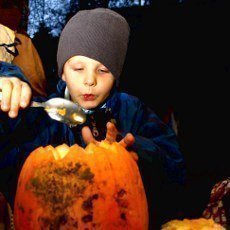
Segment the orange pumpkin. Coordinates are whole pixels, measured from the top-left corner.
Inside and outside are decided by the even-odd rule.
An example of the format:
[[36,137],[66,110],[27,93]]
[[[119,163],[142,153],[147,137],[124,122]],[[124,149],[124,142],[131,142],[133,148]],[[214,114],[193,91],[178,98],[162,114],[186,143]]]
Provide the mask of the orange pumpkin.
[[148,229],[148,210],[146,197],[142,181],[137,164],[130,155],[128,151],[117,143],[108,144],[105,140],[96,145],[91,143],[84,149],[78,145],[74,145],[70,147],[64,144],[55,148],[51,146],[44,147],[40,147],[33,151],[27,159],[20,173],[15,200],[14,213],[14,221],[16,230],[56,229],[97,229],[104,230],[121,229],[143,230]]

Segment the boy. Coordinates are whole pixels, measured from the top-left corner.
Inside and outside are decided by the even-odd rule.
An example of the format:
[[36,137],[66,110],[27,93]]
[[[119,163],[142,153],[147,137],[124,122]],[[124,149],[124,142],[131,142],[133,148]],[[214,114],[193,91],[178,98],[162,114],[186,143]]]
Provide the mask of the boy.
[[[15,77],[8,77],[7,68],[1,73],[0,86],[2,97],[0,120],[1,137],[0,141],[1,161],[0,165],[1,175],[1,188],[12,206],[18,174],[23,163],[29,153],[39,146],[45,146],[49,144],[54,146],[64,143],[71,145],[75,143],[84,146],[91,141],[95,142],[104,139],[112,142],[119,141],[123,146],[128,148],[138,160],[137,162],[143,179],[149,204],[150,218],[150,230],[152,226],[152,221],[161,219],[160,213],[154,216],[161,188],[170,189],[170,184],[182,184],[184,180],[183,158],[176,141],[175,133],[168,127],[148,108],[139,99],[124,93],[119,93],[116,87],[124,62],[127,50],[130,30],[127,21],[119,14],[109,9],[97,8],[98,9],[80,11],[68,21],[60,37],[57,54],[58,70],[61,79],[57,86],[57,92],[50,97],[65,97],[79,104],[84,110],[87,115],[87,120],[84,124],[74,127],[70,127],[65,124],[52,120],[42,109],[34,108],[27,108],[31,99],[31,90],[28,84],[24,81],[19,73],[14,75]],[[163,211],[165,219],[167,210]]]

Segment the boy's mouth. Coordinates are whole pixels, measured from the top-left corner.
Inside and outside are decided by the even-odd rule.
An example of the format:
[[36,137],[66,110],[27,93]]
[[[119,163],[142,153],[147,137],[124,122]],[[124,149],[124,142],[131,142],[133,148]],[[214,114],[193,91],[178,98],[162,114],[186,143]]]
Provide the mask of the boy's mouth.
[[84,94],[83,97],[84,100],[87,101],[93,101],[94,100],[96,96],[92,94]]

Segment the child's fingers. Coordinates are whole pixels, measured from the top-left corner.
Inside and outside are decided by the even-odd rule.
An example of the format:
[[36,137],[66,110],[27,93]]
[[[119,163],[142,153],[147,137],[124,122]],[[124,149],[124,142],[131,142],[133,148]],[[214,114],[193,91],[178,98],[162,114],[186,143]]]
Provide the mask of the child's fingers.
[[16,77],[6,78],[2,77],[0,80],[1,100],[0,109],[5,112],[8,112],[9,116],[9,117],[13,118],[17,116],[19,111],[20,107],[25,107],[29,104],[32,93],[30,87],[27,83],[23,82],[17,78]]
[[129,151],[129,152],[134,160],[137,162],[138,161],[138,157],[137,153],[133,151]]
[[90,143],[90,142],[97,143],[97,142],[93,136],[91,130],[90,131],[89,127],[86,126],[82,128],[82,136],[84,141],[86,145]]
[[20,100],[20,105],[23,109],[24,108],[30,104],[31,96],[32,98],[32,92],[30,87],[27,83],[23,82],[22,83],[21,93]]
[[116,127],[113,123],[109,122],[107,123],[107,127],[106,138],[105,138],[108,142],[112,143],[110,142],[115,142],[116,140],[117,134],[118,136],[118,131]]
[[0,83],[1,83],[0,85],[2,93],[1,91],[1,93],[2,97],[1,95],[1,110],[7,112],[9,111],[11,106],[10,107],[11,99],[11,94],[13,85],[12,85],[11,81],[7,80],[9,79],[3,78],[2,78]]
[[130,133],[126,134],[126,136],[118,143],[120,144],[125,148],[132,146],[134,144],[135,140],[134,136]]
[[14,82],[13,80],[13,86],[11,96],[10,108],[9,112],[9,116],[12,118],[16,117],[18,115],[18,111],[20,107],[20,103],[21,89],[21,82],[19,80],[15,80]]

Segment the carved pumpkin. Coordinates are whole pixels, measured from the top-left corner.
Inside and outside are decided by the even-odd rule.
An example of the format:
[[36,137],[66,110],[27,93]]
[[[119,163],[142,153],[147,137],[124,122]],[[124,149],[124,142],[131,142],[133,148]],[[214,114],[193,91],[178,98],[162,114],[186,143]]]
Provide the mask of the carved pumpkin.
[[70,147],[64,144],[54,148],[52,146],[40,147],[33,151],[27,159],[24,164],[19,177],[17,190],[15,199],[14,214],[15,228],[20,230],[52,229],[102,229],[106,230],[119,229],[143,230],[148,229],[148,213],[146,196],[140,174],[136,163],[130,155],[128,151],[117,143],[110,144],[104,141],[97,145],[91,143],[84,149],[78,145],[74,145]]

